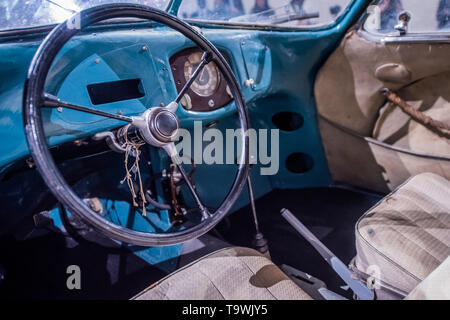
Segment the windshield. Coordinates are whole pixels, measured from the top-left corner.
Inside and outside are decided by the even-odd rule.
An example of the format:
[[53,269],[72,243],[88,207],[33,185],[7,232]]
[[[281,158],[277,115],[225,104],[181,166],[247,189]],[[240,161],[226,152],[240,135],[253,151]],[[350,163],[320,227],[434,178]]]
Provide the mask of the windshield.
[[76,12],[91,7],[102,4],[123,2],[121,3],[137,3],[154,7],[161,9],[165,9],[170,0],[0,0],[0,30],[4,30],[33,27],[59,23],[67,19]]
[[275,25],[293,27],[315,27],[327,25],[333,22],[343,13],[352,0],[184,0],[181,4],[178,16],[185,19],[194,20],[204,20],[216,22],[237,24],[266,25],[272,26]]

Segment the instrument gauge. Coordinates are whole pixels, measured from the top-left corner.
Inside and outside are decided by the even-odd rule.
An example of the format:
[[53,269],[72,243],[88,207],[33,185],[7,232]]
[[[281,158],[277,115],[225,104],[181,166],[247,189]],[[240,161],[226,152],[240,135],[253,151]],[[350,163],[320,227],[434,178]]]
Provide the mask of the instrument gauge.
[[[191,90],[198,95],[204,97],[208,97],[213,95],[217,90],[219,86],[220,82],[220,74],[216,65],[214,62],[210,62],[201,70],[196,79],[191,86]],[[191,76],[201,62],[202,54],[201,52],[194,52],[189,55],[184,65],[184,76],[187,82]]]

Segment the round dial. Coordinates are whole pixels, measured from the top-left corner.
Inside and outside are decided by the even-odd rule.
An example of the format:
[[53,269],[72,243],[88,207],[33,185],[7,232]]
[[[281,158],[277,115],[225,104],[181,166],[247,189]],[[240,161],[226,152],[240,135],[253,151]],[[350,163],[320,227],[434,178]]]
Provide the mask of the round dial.
[[[209,62],[200,72],[191,87],[191,90],[200,96],[207,97],[213,95],[216,91],[219,85],[220,81],[220,75],[217,67],[214,62]],[[202,52],[191,53],[186,61],[184,67],[184,75],[187,82],[192,74],[201,62]]]

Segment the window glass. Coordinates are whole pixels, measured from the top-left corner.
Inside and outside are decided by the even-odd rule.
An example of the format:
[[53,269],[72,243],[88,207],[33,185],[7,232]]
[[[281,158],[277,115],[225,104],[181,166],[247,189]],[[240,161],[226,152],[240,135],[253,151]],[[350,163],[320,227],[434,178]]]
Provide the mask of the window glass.
[[232,23],[245,24],[273,25],[295,27],[316,27],[330,24],[336,20],[344,11],[352,0],[184,0],[180,7],[178,16],[185,19],[198,20],[203,20]]
[[0,0],[0,30],[32,27],[45,25],[59,23],[67,19],[77,12],[83,9],[102,4],[122,2],[137,3],[148,5],[161,9],[165,9],[170,0]]
[[373,33],[384,34],[399,34],[395,27],[399,24],[398,17],[401,12],[406,11],[411,15],[411,19],[408,24],[408,33],[425,33],[450,32],[450,0],[380,0],[377,5],[369,7],[369,15],[365,23],[365,29]]

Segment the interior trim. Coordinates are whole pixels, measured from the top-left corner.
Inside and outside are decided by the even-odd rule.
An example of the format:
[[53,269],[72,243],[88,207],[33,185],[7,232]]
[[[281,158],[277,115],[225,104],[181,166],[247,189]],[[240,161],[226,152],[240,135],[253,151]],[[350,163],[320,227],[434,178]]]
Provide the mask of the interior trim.
[[377,35],[369,32],[363,29],[363,22],[358,30],[358,35],[369,41],[379,43],[450,43],[450,33],[436,34],[420,34],[412,35],[412,34],[404,36],[384,35]]
[[[379,43],[445,43],[450,43],[450,32],[430,33],[426,33],[408,34],[405,36],[395,35],[391,35],[375,34],[368,31],[364,29],[365,22],[369,15],[367,11],[357,22],[354,27],[357,31],[358,35],[369,41]],[[373,0],[370,5],[376,5],[380,0]]]
[[352,130],[338,124],[328,119],[321,115],[318,117],[331,125],[337,129],[338,129],[357,138],[362,139],[369,143],[374,144],[383,148],[411,155],[423,158],[431,159],[435,160],[448,161],[450,162],[450,157],[446,157],[444,156],[419,152],[404,148],[394,146],[380,141],[373,138],[364,136]]

